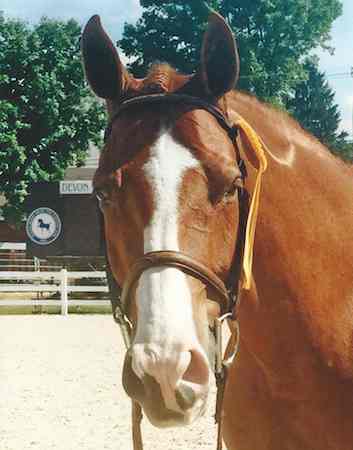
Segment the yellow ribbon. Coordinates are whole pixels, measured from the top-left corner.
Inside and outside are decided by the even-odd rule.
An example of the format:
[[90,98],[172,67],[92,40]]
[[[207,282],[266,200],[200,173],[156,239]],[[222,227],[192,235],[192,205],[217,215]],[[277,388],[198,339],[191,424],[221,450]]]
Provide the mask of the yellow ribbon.
[[257,175],[254,189],[250,205],[246,229],[245,246],[243,260],[243,271],[242,288],[248,290],[250,289],[251,285],[254,241],[259,205],[262,177],[267,168],[267,160],[263,146],[258,136],[251,126],[243,118],[238,116],[236,124],[240,130],[242,130],[247,139],[249,144],[255,155],[258,161],[258,167],[253,167],[257,171]]

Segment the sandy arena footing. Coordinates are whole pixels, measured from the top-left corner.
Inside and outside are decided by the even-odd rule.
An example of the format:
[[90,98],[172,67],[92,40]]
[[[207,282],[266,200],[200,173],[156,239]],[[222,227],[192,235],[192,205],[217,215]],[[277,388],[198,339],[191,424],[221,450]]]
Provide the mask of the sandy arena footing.
[[[50,315],[0,316],[0,450],[132,450],[130,423],[130,402],[123,390],[121,383],[121,374],[124,352],[124,347],[118,328],[109,315],[73,315],[66,317]],[[174,450],[215,449],[216,428],[213,422],[214,396],[213,392],[206,416],[190,427],[161,430],[154,428],[145,419],[143,427],[145,450]]]

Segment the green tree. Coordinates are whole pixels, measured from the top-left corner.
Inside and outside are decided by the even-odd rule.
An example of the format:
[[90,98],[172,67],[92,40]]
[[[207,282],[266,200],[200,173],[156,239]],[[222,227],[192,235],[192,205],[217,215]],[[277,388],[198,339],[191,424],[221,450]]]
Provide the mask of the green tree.
[[[332,23],[342,12],[341,0],[213,0],[208,2],[208,6],[218,11],[225,17],[236,35],[241,58],[241,76],[238,87],[256,94],[259,98],[283,105],[283,100],[286,95],[304,76],[303,66],[298,62],[313,49],[318,46],[327,47],[330,38],[329,33]],[[142,17],[135,25],[125,24],[123,36],[118,44],[127,56],[133,58],[130,68],[135,76],[141,76],[149,65],[157,60],[167,61],[183,72],[189,73],[195,70],[198,61],[202,34],[209,11],[202,0],[180,0],[168,1],[140,0],[141,5],[145,8]]]
[[62,179],[66,168],[70,165],[80,164],[85,157],[90,141],[98,144],[104,120],[103,109],[91,95],[84,81],[79,44],[80,26],[73,20],[66,22],[55,21],[44,18],[34,28],[19,20],[6,20],[0,17],[0,192],[6,196],[7,203],[2,212],[9,221],[18,222],[23,218],[23,207],[29,184],[40,180],[51,181]]
[[348,133],[339,130],[341,118],[338,105],[335,102],[335,94],[329,85],[325,77],[325,74],[319,70],[316,59],[307,59],[303,65],[306,75],[305,79],[299,83],[295,87],[293,95],[288,96],[286,103],[286,108],[299,122],[304,128],[315,136],[333,151],[346,159],[350,159],[352,155],[352,145],[347,141]]

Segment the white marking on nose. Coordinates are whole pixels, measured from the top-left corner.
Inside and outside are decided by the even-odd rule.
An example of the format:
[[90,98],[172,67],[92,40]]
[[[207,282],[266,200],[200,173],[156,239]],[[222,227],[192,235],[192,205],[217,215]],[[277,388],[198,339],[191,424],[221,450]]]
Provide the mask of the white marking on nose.
[[[179,203],[179,197],[182,180],[187,170],[198,167],[200,163],[193,157],[189,150],[175,141],[168,132],[163,132],[151,149],[150,157],[144,167],[145,176],[152,188],[154,211],[150,221],[144,232],[144,252],[163,250],[170,250],[179,251],[178,233]],[[191,296],[186,277],[181,271],[174,268],[161,267],[148,270],[143,273],[139,281],[137,292],[138,324],[135,342],[158,342],[165,347],[164,339],[185,342],[185,330],[192,341],[196,338],[192,317]]]
[[[185,274],[178,269],[165,267],[157,267],[145,271],[140,278],[136,292],[136,301],[138,317],[137,326],[132,355],[132,368],[140,378],[146,372],[155,377],[161,385],[165,398],[168,388],[175,401],[175,387],[178,381],[170,377],[180,378],[184,373],[190,360],[190,351],[194,349],[206,356],[198,340],[193,318],[192,303],[192,298]],[[154,211],[150,222],[144,231],[144,252],[163,250],[170,250],[179,251],[178,232],[179,208],[179,196],[183,177],[187,171],[200,165],[187,148],[177,143],[166,131],[159,138],[151,149],[150,157],[144,167],[145,177],[152,187]],[[149,355],[148,345],[151,351]]]

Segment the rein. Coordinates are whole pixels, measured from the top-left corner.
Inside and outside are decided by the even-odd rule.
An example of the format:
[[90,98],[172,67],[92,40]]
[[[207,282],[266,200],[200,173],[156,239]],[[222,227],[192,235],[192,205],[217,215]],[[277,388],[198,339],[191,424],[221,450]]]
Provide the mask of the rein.
[[[174,267],[198,279],[215,292],[220,309],[220,316],[215,319],[215,335],[216,343],[215,374],[217,389],[215,421],[218,425],[217,442],[217,450],[222,450],[222,405],[228,370],[237,353],[239,340],[239,328],[236,316],[236,312],[241,276],[245,273],[244,288],[249,290],[250,286],[252,251],[261,183],[261,176],[266,168],[266,161],[261,144],[256,134],[246,122],[241,118],[234,124],[229,123],[223,112],[213,104],[192,96],[184,94],[150,94],[128,99],[122,102],[118,110],[112,117],[105,131],[104,140],[108,140],[112,131],[114,121],[125,111],[139,105],[149,104],[182,104],[192,109],[202,109],[207,111],[217,120],[219,124],[227,133],[234,145],[237,161],[243,180],[247,176],[245,164],[242,160],[235,140],[239,129],[245,134],[259,161],[259,174],[256,181],[255,190],[250,204],[248,192],[242,187],[237,187],[238,192],[239,220],[235,251],[226,283],[206,266],[187,255],[177,251],[155,251],[145,254],[134,263],[122,287],[117,283],[112,273],[106,249],[106,271],[114,319],[119,326],[127,349],[131,346],[132,326],[128,316],[129,307],[132,297],[131,293],[143,272],[151,267]],[[231,338],[233,342],[231,354],[228,359],[223,359],[222,340],[222,324],[227,319],[233,320],[238,334]],[[133,436],[134,450],[143,450],[140,425],[142,418],[141,406],[133,400],[132,410]],[[122,167],[121,163],[115,169]],[[104,235],[104,225],[101,229]]]

